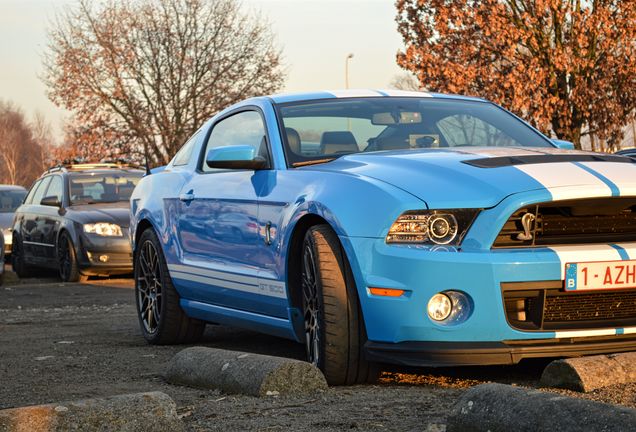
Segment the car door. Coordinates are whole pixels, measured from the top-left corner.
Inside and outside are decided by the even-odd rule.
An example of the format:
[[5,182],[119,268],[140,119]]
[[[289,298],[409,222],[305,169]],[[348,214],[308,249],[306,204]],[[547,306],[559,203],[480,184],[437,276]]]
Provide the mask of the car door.
[[[62,211],[61,207],[51,206],[46,206],[42,205],[40,208],[40,218],[37,225],[39,230],[39,236],[42,249],[43,257],[46,261],[46,265],[50,267],[57,267],[56,256],[56,240],[62,218]],[[53,198],[61,204],[63,203],[64,191],[64,184],[62,176],[58,175],[53,175],[44,194],[43,198],[49,199]]]
[[44,197],[46,191],[51,180],[50,175],[41,180],[34,193],[29,205],[24,211],[20,234],[23,242],[25,260],[40,265],[45,265],[45,249],[47,245],[43,243],[42,239],[44,219],[43,218],[41,201]]
[[179,264],[169,265],[171,275],[183,296],[189,299],[226,307],[272,315],[281,315],[281,299],[264,293],[259,282],[259,250],[256,246],[259,237],[257,221],[257,198],[259,185],[255,183],[255,171],[247,169],[211,169],[205,163],[205,157],[209,151],[220,146],[241,145],[252,145],[257,153],[268,157],[266,135],[263,119],[259,111],[250,109],[234,113],[214,123],[202,148],[197,172],[182,186],[177,206],[177,235],[180,252]]

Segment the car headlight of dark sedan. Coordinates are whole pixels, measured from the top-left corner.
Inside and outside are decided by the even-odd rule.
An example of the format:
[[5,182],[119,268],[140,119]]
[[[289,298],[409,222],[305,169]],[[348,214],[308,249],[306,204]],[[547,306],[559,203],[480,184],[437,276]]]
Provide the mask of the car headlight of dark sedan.
[[385,241],[390,244],[419,244],[442,245],[459,245],[464,236],[474,220],[479,211],[475,209],[455,209],[451,210],[415,210],[402,213],[390,228]]
[[92,223],[83,225],[84,232],[101,236],[114,237],[122,237],[122,230],[120,226],[116,224],[102,222],[100,223]]

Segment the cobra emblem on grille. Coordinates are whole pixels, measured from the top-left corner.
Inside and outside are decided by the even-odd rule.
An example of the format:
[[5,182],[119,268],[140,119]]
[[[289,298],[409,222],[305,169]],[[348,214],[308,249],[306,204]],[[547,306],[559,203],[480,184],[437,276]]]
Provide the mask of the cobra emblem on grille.
[[523,241],[528,241],[533,239],[533,235],[532,233],[534,226],[534,222],[536,218],[534,214],[530,213],[525,213],[521,219],[522,227],[523,225],[524,232],[517,235],[517,239]]

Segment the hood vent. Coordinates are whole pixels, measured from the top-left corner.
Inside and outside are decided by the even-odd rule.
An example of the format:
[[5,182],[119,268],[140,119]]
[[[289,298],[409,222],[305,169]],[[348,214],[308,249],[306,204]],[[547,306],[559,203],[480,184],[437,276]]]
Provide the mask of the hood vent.
[[607,162],[630,163],[636,163],[636,160],[623,156],[595,154],[540,154],[536,155],[530,155],[510,156],[486,158],[467,160],[462,161],[462,163],[481,168],[494,168],[521,165],[550,163],[573,162]]

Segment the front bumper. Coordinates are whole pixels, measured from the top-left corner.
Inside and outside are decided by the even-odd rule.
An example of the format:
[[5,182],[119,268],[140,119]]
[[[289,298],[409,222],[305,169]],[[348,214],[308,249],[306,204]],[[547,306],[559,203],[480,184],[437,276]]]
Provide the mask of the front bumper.
[[103,276],[127,274],[132,273],[133,269],[132,258],[132,250],[126,228],[125,233],[122,237],[105,237],[94,235],[81,234],[77,253],[80,270],[82,274],[90,276]]
[[636,339],[633,335],[612,337],[577,339],[552,339],[534,340],[523,343],[519,341],[483,342],[407,342],[392,344],[372,342],[366,342],[365,351],[366,358],[370,361],[414,367],[436,367],[482,365],[494,365],[517,364],[523,359],[532,358],[571,357],[632,351],[636,350]]
[[[369,357],[376,361],[421,366],[484,364],[510,364],[529,357],[553,357],[634,350],[636,346],[636,312],[626,320],[589,321],[522,328],[518,325],[511,325],[504,301],[504,292],[512,287],[516,290],[526,285],[554,290],[563,288],[565,262],[606,261],[636,258],[636,243],[620,245],[621,252],[609,245],[503,250],[463,250],[386,245],[383,239],[341,237],[354,274],[369,341],[366,348]],[[460,291],[469,295],[472,302],[472,312],[465,322],[444,325],[429,319],[426,306],[433,295],[448,290]],[[399,297],[383,297],[370,294],[369,287],[401,289],[406,293]],[[636,293],[634,288],[623,293]],[[588,337],[602,337],[596,341]]]

